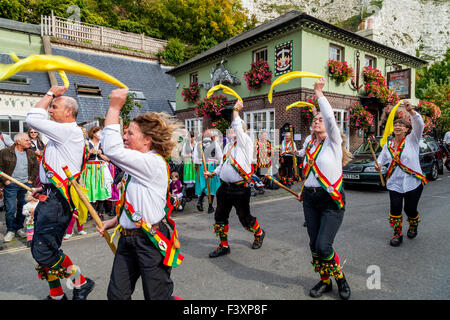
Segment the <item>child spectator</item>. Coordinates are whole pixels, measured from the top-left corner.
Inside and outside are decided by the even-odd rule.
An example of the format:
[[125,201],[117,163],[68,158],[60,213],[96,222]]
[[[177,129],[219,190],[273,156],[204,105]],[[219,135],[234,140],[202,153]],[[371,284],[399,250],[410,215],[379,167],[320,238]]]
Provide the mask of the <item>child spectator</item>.
[[170,189],[171,195],[173,200],[173,204],[176,209],[180,211],[183,209],[182,203],[181,201],[183,197],[181,180],[180,182],[179,177],[179,176],[178,172],[172,172],[171,176]]
[[34,211],[36,207],[39,202],[39,200],[33,197],[31,192],[28,191],[26,194],[25,199],[27,202],[23,207],[22,213],[25,217],[26,230],[27,238],[27,247],[31,247],[31,242],[33,238],[34,228]]
[[[79,222],[79,220],[74,216],[72,216],[72,218],[66,230],[66,234],[64,235],[63,239],[66,240],[72,237],[73,233],[73,228],[75,224],[75,220],[77,225],[77,229],[76,231],[78,235],[83,235],[87,234],[87,232],[83,230],[84,225],[80,225]],[[79,213],[75,210],[74,213],[77,214]]]

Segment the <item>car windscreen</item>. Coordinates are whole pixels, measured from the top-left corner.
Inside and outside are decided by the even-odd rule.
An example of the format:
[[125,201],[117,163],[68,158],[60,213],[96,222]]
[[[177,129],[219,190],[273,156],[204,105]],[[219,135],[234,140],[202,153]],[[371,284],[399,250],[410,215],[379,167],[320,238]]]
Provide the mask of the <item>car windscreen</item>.
[[[369,143],[365,142],[364,142],[355,150],[353,154],[356,155],[364,155],[371,154]],[[372,144],[372,146],[375,153],[375,154],[379,154],[381,152],[382,148],[380,145],[379,141],[377,141]]]

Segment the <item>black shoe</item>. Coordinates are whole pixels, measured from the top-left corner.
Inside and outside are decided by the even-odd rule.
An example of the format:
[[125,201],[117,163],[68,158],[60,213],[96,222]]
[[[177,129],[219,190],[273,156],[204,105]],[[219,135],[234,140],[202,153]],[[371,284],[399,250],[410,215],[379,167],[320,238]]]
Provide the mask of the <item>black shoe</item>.
[[345,275],[344,277],[336,280],[338,288],[339,296],[344,300],[348,300],[350,297],[351,292],[348,283],[345,278]]
[[88,295],[93,289],[95,285],[95,282],[92,280],[88,278],[86,278],[86,283],[82,285],[80,289],[74,288],[73,291],[73,296],[72,300],[86,300]]
[[221,245],[219,245],[216,250],[208,254],[210,258],[215,258],[220,256],[225,255],[230,253],[230,249],[229,247],[225,247]]
[[199,201],[196,206],[199,211],[203,211],[203,206],[202,202]]
[[417,235],[418,234],[417,227],[411,227],[408,229],[407,236],[410,240],[411,239],[415,238]]
[[209,205],[208,210],[208,214],[214,213],[214,211],[215,211],[213,206],[211,205]]
[[262,246],[264,237],[265,237],[265,232],[262,228],[262,234],[258,236],[255,235],[254,241],[252,247],[252,249],[258,249]]
[[68,300],[66,294],[65,296],[65,292],[63,296],[61,299],[54,299],[49,295],[45,298],[43,300],[57,301],[61,301]]
[[331,291],[332,289],[332,283],[330,280],[329,284],[326,283],[321,280],[311,289],[309,293],[311,297],[316,298],[321,297],[323,293],[326,293]]
[[394,236],[390,241],[390,245],[394,247],[397,247],[401,245],[403,237],[402,235],[394,235]]

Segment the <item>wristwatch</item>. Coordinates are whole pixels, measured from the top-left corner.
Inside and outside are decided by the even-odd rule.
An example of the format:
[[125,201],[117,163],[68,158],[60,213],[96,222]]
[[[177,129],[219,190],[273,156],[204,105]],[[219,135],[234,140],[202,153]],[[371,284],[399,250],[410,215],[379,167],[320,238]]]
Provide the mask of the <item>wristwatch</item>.
[[51,96],[53,99],[55,96],[55,94],[51,91],[49,91],[45,94]]

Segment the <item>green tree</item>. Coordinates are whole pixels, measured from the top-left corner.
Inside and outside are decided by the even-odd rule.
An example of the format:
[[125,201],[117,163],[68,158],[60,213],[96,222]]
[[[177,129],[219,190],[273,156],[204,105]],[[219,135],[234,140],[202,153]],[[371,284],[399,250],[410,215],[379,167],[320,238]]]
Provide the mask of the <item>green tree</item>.
[[442,60],[417,70],[416,85],[416,97],[423,100],[429,101],[437,105],[441,110],[441,116],[436,125],[438,131],[445,132],[450,130],[450,48],[448,48]]

